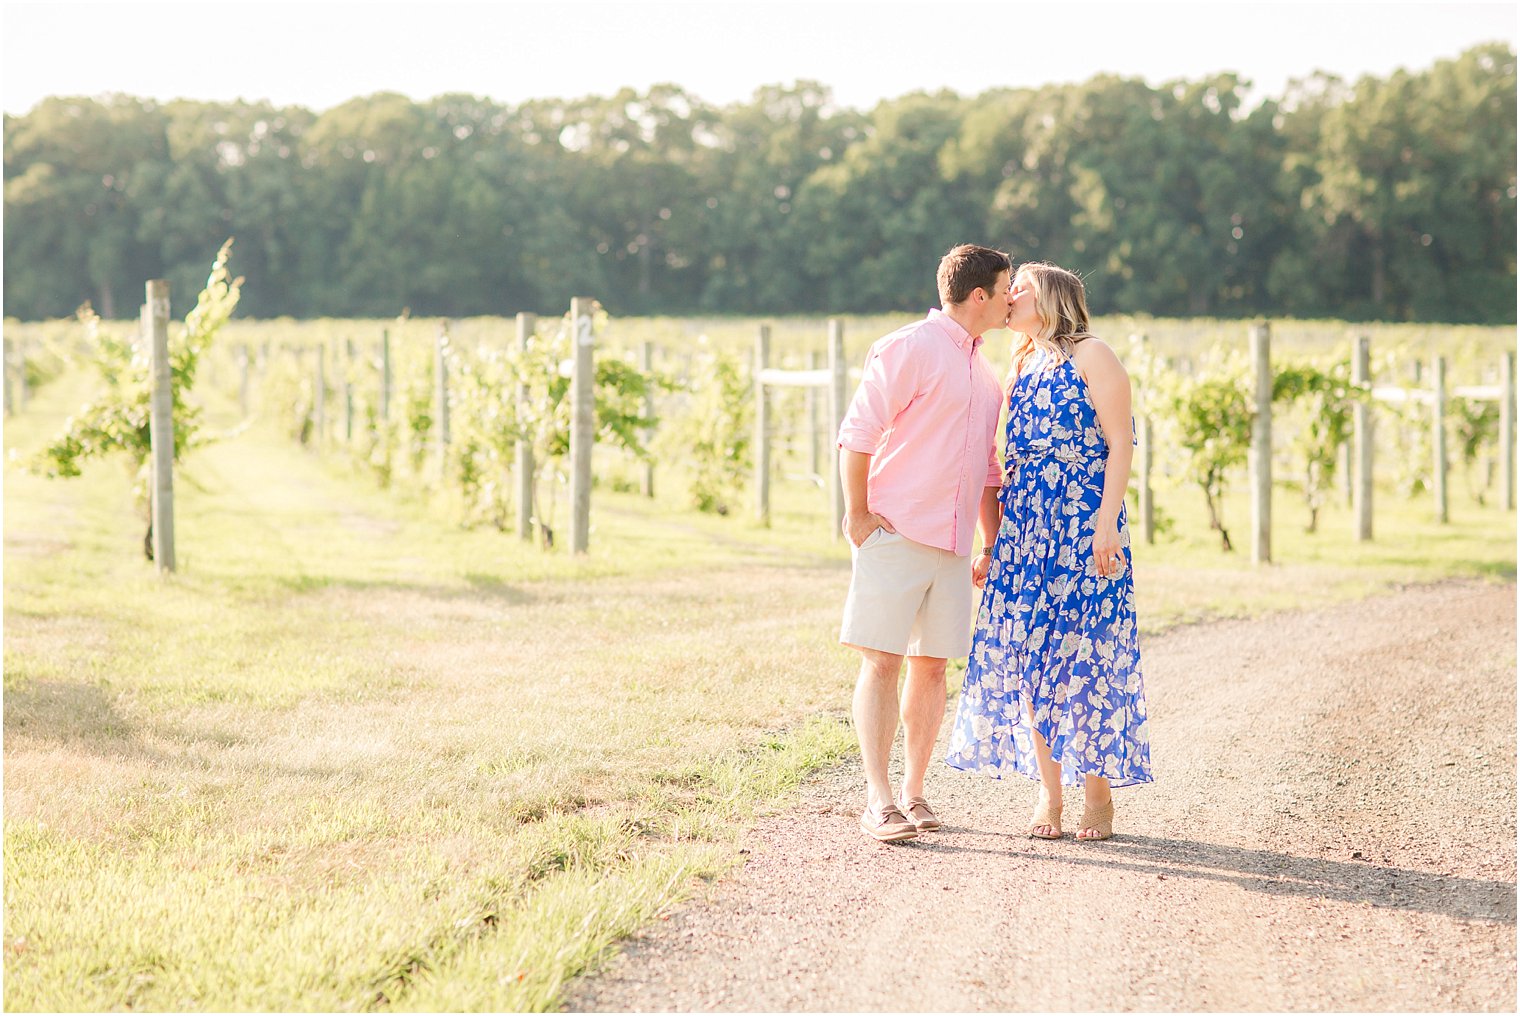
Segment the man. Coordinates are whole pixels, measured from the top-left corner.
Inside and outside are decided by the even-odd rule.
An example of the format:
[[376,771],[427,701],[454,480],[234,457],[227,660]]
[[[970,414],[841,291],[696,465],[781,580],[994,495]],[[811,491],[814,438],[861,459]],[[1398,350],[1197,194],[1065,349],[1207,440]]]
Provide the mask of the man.
[[[972,528],[979,520],[984,550],[975,565],[985,574],[995,533],[1001,472],[995,432],[1002,398],[1001,383],[979,350],[984,331],[1005,326],[1011,307],[1009,255],[969,243],[949,250],[936,272],[942,308],[878,340],[868,353],[862,379],[839,430],[840,463],[846,506],[843,528],[852,548],[852,578],[839,641],[860,651],[862,662],[853,699],[853,715],[867,779],[867,806],[860,823],[865,833],[885,843],[904,840],[942,826],[925,798],[923,781],[946,706],[946,659],[969,653],[973,589]],[[904,729],[904,773],[900,796],[894,797],[887,768],[900,714]],[[904,655],[908,658],[908,678],[899,702],[898,681]]]

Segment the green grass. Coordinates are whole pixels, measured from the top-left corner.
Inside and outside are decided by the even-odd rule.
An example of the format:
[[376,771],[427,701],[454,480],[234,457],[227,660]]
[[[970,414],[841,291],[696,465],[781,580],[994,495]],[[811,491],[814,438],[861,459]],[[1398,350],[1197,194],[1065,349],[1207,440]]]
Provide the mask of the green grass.
[[1397,586],[1455,578],[1514,582],[1516,514],[1453,497],[1449,524],[1436,523],[1433,504],[1403,499],[1383,490],[1374,495],[1374,541],[1356,542],[1351,510],[1339,502],[1321,511],[1318,533],[1307,533],[1308,514],[1295,492],[1279,489],[1273,492],[1272,564],[1251,566],[1250,514],[1243,474],[1225,501],[1225,524],[1237,549],[1223,553],[1218,535],[1209,529],[1203,496],[1195,487],[1159,486],[1155,499],[1171,519],[1171,531],[1151,547],[1138,540],[1138,518],[1131,503],[1138,608],[1142,630],[1157,631],[1176,624],[1225,617],[1249,617],[1269,610],[1310,607],[1356,599]]
[[[848,576],[848,556],[823,519],[824,493],[800,482],[777,483],[772,528],[758,526],[742,498],[726,519],[687,512],[680,471],[661,467],[655,501],[611,489],[628,464],[603,456],[590,554],[545,553],[506,533],[454,526],[439,495],[379,490],[340,454],[314,455],[258,427],[195,452],[177,485],[179,574],[159,578],[140,558],[142,527],[120,466],[101,462],[76,481],[45,481],[8,462],[5,474],[5,1007],[23,1010],[171,1009],[554,1009],[564,981],[596,963],[609,946],[735,864],[741,831],[758,815],[787,801],[800,778],[854,750],[846,714],[855,664],[833,638]],[[1136,550],[1141,624],[1150,632],[1187,621],[1348,599],[1403,583],[1457,576],[1513,581],[1515,515],[1454,498],[1451,524],[1434,525],[1428,506],[1379,495],[1376,542],[1355,544],[1344,508],[1330,509],[1317,536],[1305,535],[1288,491],[1278,495],[1277,564],[1259,569],[1216,549],[1195,490],[1161,489],[1157,499],[1174,521],[1166,543]],[[5,426],[5,447],[25,457],[89,391],[88,378],[67,374]],[[1225,508],[1239,543],[1247,543],[1244,502],[1237,494]],[[231,427],[226,404],[212,403],[212,426]]]
[[[816,638],[836,611],[842,564],[798,554],[756,565],[747,544],[710,539],[699,526],[655,522],[656,509],[611,497],[587,559],[539,552],[502,533],[464,530],[429,518],[420,499],[393,498],[293,447],[252,434],[198,451],[178,492],[180,574],[160,579],[140,559],[141,532],[121,469],[103,462],[77,481],[47,481],[8,467],[6,479],[6,1005],[11,1008],[451,1008],[548,1008],[560,984],[606,947],[735,861],[737,832],[809,770],[838,758],[853,742],[842,716],[850,673],[845,651]],[[54,429],[80,390],[64,382],[6,429],[7,446],[26,448]],[[524,976],[477,981],[456,966],[509,961]]]

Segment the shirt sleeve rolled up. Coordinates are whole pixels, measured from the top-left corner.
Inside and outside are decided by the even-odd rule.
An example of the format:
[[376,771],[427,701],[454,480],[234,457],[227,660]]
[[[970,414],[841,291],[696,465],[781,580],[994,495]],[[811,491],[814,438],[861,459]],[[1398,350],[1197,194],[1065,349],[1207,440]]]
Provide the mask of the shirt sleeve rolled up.
[[912,353],[911,343],[894,335],[874,344],[867,357],[860,384],[851,400],[838,433],[837,442],[840,448],[875,455],[883,435],[917,394],[918,364]]

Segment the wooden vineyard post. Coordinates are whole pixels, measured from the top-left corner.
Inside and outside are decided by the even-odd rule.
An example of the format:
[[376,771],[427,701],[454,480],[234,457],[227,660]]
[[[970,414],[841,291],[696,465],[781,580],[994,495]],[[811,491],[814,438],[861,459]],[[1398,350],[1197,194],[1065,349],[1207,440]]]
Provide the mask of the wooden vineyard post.
[[8,417],[12,416],[15,410],[14,373],[15,372],[13,343],[10,338],[3,339],[4,402],[4,415]]
[[1433,460],[1433,486],[1437,521],[1444,523],[1449,522],[1449,510],[1445,418],[1447,393],[1446,386],[1446,359],[1437,355],[1432,361],[1431,390],[1432,394],[1431,437]]
[[[516,444],[515,470],[517,475],[518,531],[521,540],[532,540],[534,516],[534,477],[535,465],[531,436],[520,436]],[[529,349],[536,327],[536,315],[529,313],[519,313],[516,317],[516,331],[517,349],[520,356],[525,356]],[[515,393],[516,403],[520,410],[527,405],[529,394],[528,386],[523,379],[524,374],[520,371]]]
[[1371,402],[1370,336],[1361,335],[1356,338],[1352,361],[1352,382],[1359,395],[1352,408],[1354,479],[1352,485],[1352,497],[1356,540],[1365,542],[1373,538],[1373,511],[1374,421]]
[[1500,420],[1500,436],[1501,480],[1504,488],[1503,503],[1506,510],[1514,510],[1516,506],[1516,353],[1509,351],[1504,353],[1501,369]]
[[571,552],[577,554],[586,553],[589,545],[592,458],[595,436],[595,417],[593,299],[580,297],[571,299],[571,334],[573,346],[573,363],[571,381],[570,476],[571,530]]
[[1256,407],[1252,426],[1251,461],[1252,517],[1252,562],[1258,564],[1271,563],[1272,421],[1272,393],[1273,381],[1270,358],[1270,326],[1264,321],[1251,326],[1249,335],[1254,374]]
[[318,344],[315,349],[316,357],[315,380],[314,378],[313,442],[315,447],[321,449],[325,436],[326,354],[326,344]]
[[152,545],[155,567],[159,573],[173,573],[176,569],[174,532],[173,467],[175,451],[173,421],[173,388],[168,346],[169,284],[166,280],[151,280],[146,283],[146,302],[143,308],[142,331],[150,346],[152,381],[150,420],[150,443],[153,468],[151,509]]
[[[764,326],[757,341],[755,392],[757,408],[756,435],[756,467],[757,505],[761,523],[770,524],[770,487],[773,476],[771,449],[775,418],[769,401],[770,389],[774,387],[793,388],[800,387],[810,394],[823,390],[823,395],[813,401],[815,406],[825,397],[831,410],[842,401],[839,392],[850,375],[844,364],[841,333],[831,321],[830,343],[839,347],[830,357],[831,368],[817,368],[818,356],[811,357],[815,366],[808,370],[794,370],[764,366],[770,361],[769,326]],[[823,489],[830,505],[829,514],[844,496],[841,483],[831,483],[820,473],[808,473],[808,480]],[[818,444],[816,419],[809,428],[809,437],[815,449]],[[838,455],[832,460],[837,468]]]
[[435,434],[440,484],[446,473],[448,448],[450,441],[450,429],[448,391],[448,372],[447,357],[449,342],[448,321],[439,321],[435,343]]
[[[1153,433],[1152,420],[1148,410],[1149,391],[1142,385],[1140,412],[1137,417],[1137,437],[1139,465],[1138,505],[1143,538],[1146,545],[1155,545],[1154,495],[1152,481],[1153,459]],[[1147,337],[1143,334],[1132,335],[1132,342],[1138,351],[1146,349]]]
[[1344,502],[1348,508],[1354,507],[1355,497],[1354,489],[1355,483],[1354,448],[1352,442],[1348,440],[1339,444],[1336,451],[1337,461],[1337,468]]
[[249,345],[245,343],[239,346],[238,358],[239,378],[239,407],[241,419],[245,419],[249,416],[251,355]]
[[[654,463],[652,458],[647,458],[643,466],[641,488],[642,495],[647,498],[653,498],[655,489],[654,482]],[[644,341],[641,346],[640,367],[647,378],[653,378],[653,356],[654,344],[650,341]],[[654,419],[655,407],[652,384],[647,390],[643,406],[643,414],[646,419]],[[646,428],[642,433],[642,442],[647,450],[655,434],[654,428]]]
[[27,339],[23,337],[17,340],[14,349],[14,375],[16,407],[17,411],[25,411],[29,402],[30,392],[27,376]]
[[842,524],[845,509],[843,479],[841,475],[841,453],[838,445],[837,434],[848,405],[848,366],[845,360],[842,321],[836,318],[828,321],[828,355],[831,378],[829,389],[829,419],[832,423],[829,489],[831,493],[831,527],[833,539],[843,539]]
[[379,405],[379,422],[383,425],[388,424],[392,389],[391,343],[388,329],[383,329],[382,334],[380,352],[380,382]]
[[767,394],[763,376],[769,366],[770,352],[770,327],[762,323],[758,328],[753,374],[754,378],[753,384],[755,401],[754,468],[757,519],[764,526],[770,526],[770,432]]
[[[821,441],[819,408],[820,400],[818,389],[810,387],[806,391],[806,412],[808,420],[809,460],[809,474],[820,480],[820,445]],[[824,369],[823,355],[816,349],[809,352],[808,368],[815,372]]]
[[354,364],[356,354],[355,345],[352,338],[345,338],[344,343],[345,354],[342,373],[344,400],[344,444],[351,445],[353,441],[354,400],[353,383]]

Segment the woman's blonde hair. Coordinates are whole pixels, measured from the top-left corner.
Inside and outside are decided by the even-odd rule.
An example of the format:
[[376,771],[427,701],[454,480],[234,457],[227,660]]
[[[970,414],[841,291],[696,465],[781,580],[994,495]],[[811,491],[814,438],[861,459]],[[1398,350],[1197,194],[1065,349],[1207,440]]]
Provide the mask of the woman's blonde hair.
[[1087,338],[1096,338],[1089,330],[1089,316],[1083,283],[1075,273],[1050,263],[1032,262],[1019,266],[1015,278],[1022,277],[1033,290],[1036,312],[1040,320],[1040,328],[1034,333],[1015,332],[1010,382],[1019,374],[1028,358],[1040,349],[1055,353],[1058,363],[1070,359],[1076,345]]

